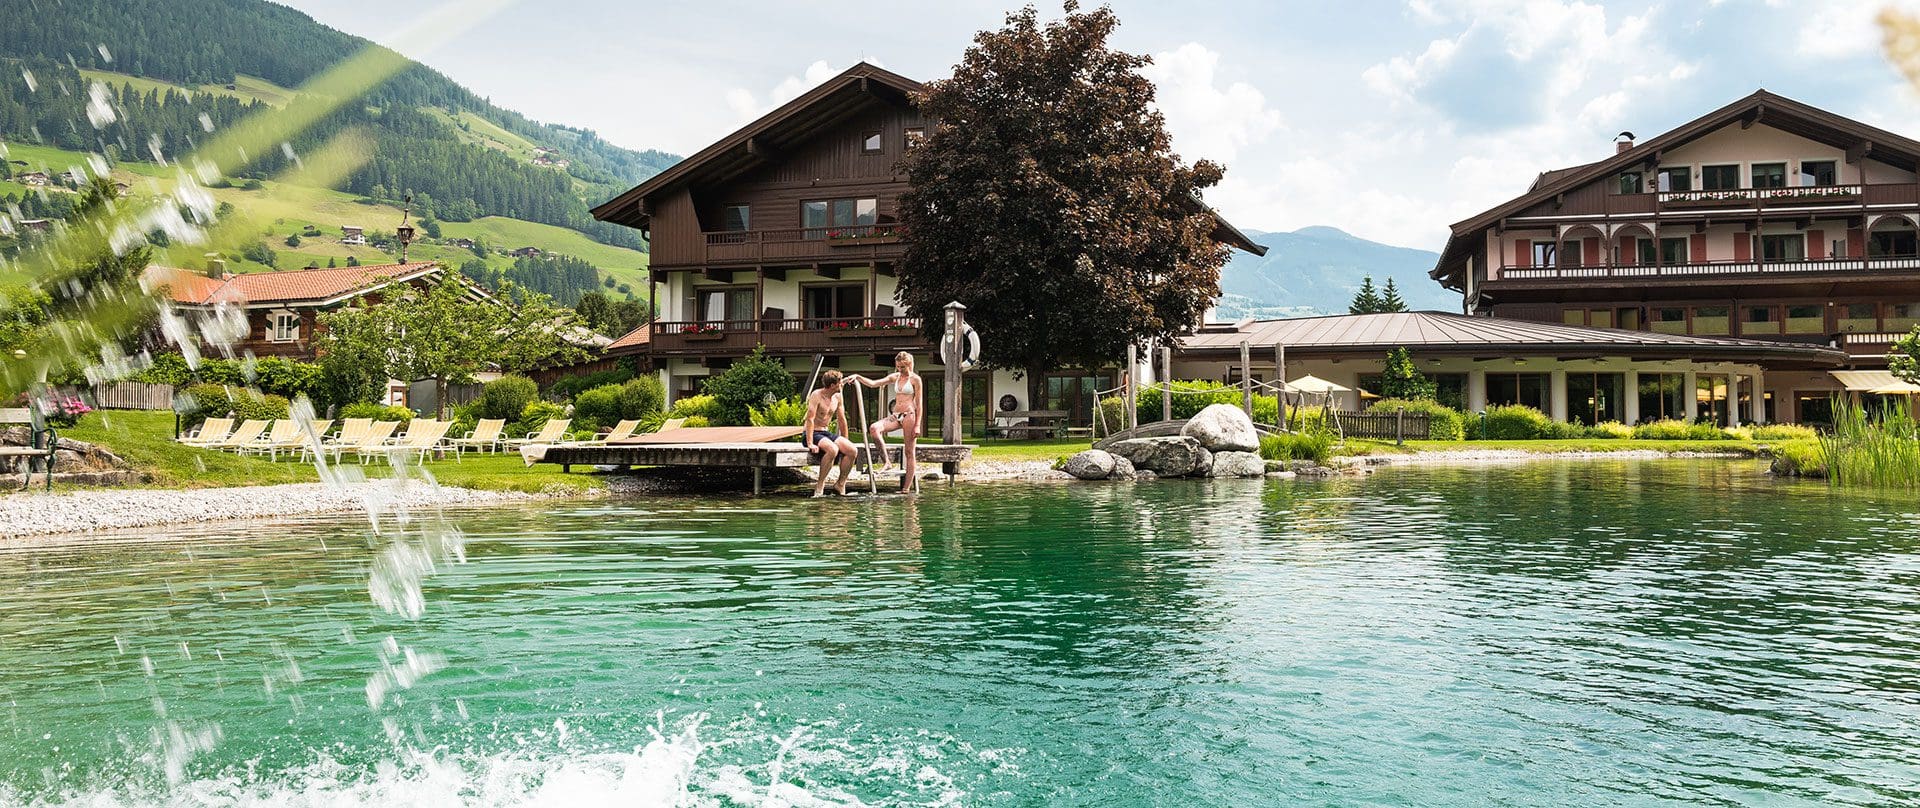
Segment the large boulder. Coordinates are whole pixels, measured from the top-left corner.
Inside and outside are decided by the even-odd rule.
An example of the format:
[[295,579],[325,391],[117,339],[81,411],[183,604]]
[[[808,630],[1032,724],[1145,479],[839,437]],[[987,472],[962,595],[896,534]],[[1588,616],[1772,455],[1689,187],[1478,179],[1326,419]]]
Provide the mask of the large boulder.
[[1116,455],[1110,455],[1114,461],[1113,470],[1107,479],[1116,480],[1133,480],[1137,478],[1137,470],[1127,458]]
[[1083,480],[1103,480],[1111,476],[1115,469],[1115,456],[1108,452],[1096,449],[1089,449],[1068,457],[1062,468],[1070,475]]
[[1182,435],[1197,440],[1202,447],[1214,452],[1257,452],[1259,448],[1259,435],[1251,419],[1242,409],[1226,404],[1212,404],[1203,409],[1189,420],[1182,430]]
[[1201,466],[1203,450],[1195,439],[1182,436],[1139,438],[1120,441],[1109,447],[1109,451],[1127,459],[1138,470],[1150,471],[1159,476],[1168,477],[1187,476]]
[[1199,449],[1199,459],[1194,468],[1190,473],[1193,476],[1209,476],[1214,463],[1214,453],[1203,447]]
[[1230,477],[1260,477],[1266,473],[1266,462],[1257,454],[1249,452],[1214,452],[1212,465],[1208,472],[1208,476],[1217,478]]

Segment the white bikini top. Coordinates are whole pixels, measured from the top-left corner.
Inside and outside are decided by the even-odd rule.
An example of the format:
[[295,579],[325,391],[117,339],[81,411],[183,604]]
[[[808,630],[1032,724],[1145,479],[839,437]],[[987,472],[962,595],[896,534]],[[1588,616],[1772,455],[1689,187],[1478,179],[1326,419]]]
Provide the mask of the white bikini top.
[[914,395],[914,389],[910,376],[905,376],[898,388],[899,394],[907,396]]

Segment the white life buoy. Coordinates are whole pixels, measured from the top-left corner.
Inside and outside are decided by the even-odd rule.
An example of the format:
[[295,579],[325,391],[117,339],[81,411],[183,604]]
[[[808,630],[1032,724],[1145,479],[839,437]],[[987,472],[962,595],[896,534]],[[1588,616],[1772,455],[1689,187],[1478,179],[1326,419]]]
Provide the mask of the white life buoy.
[[[960,366],[964,369],[971,369],[979,362],[981,355],[981,342],[978,334],[972,326],[965,325],[962,332],[964,339],[964,351],[961,356]],[[940,349],[943,361],[949,353],[952,343],[952,336],[950,333],[942,337]]]

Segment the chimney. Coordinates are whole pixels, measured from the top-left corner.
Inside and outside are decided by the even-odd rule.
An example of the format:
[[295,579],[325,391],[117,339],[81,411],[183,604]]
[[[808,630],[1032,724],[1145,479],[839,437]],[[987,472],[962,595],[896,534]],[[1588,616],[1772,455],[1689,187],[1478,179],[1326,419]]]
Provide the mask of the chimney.
[[206,276],[218,279],[226,276],[226,261],[217,253],[204,253]]
[[1625,152],[1634,148],[1635,140],[1633,133],[1629,131],[1624,131],[1615,137],[1616,147],[1616,154]]

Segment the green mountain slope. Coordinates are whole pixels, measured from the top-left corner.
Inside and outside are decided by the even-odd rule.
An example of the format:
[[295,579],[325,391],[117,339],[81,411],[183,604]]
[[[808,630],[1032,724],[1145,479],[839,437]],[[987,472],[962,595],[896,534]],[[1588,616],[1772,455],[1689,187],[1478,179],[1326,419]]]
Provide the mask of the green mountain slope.
[[1392,279],[1412,310],[1458,311],[1461,299],[1428,277],[1439,256],[1429,251],[1392,246],[1362,239],[1331,227],[1314,226],[1287,233],[1247,232],[1253,240],[1269,248],[1266,257],[1237,252],[1221,273],[1222,296],[1216,306],[1216,318],[1227,320],[1248,316],[1275,317],[1344,313],[1365,276],[1371,275],[1378,287]]
[[[294,100],[298,85],[373,44],[322,25],[298,11],[258,0],[36,0],[31,14],[10,15],[0,33],[0,141],[20,151],[49,147],[79,155],[100,153],[120,169],[142,174],[141,161],[186,154],[209,127],[217,130]],[[283,149],[259,155],[234,177],[237,186],[279,175],[298,158],[348,128],[368,132],[374,145],[369,160],[333,189],[364,200],[394,204],[412,194],[414,213],[439,220],[449,237],[478,235],[497,247],[533,247],[580,257],[635,288],[645,264],[638,232],[593,221],[586,209],[677,161],[675,155],[615,147],[588,130],[536,122],[487,101],[430,68],[414,64],[314,126]],[[352,215],[320,204],[333,201],[274,188],[282,203],[246,211],[247,199],[227,199],[253,220],[391,230],[399,211]],[[27,216],[60,215],[58,198],[32,204]],[[115,113],[107,123],[89,117],[88,105],[103,102]],[[0,194],[26,195],[18,184],[0,184]],[[262,235],[275,248],[282,232]]]

